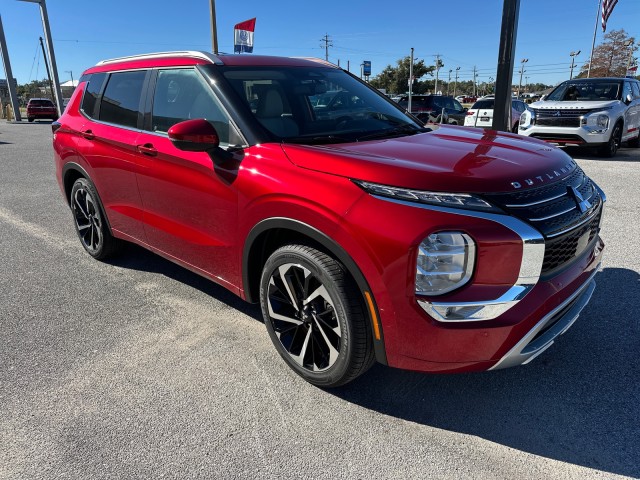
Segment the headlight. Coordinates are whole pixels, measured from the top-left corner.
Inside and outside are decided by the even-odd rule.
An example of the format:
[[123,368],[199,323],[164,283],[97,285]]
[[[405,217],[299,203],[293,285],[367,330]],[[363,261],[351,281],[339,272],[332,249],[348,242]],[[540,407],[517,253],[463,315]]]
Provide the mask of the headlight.
[[521,115],[520,117],[519,124],[520,128],[525,129],[533,125],[534,121],[534,116],[533,112],[529,110],[525,110]]
[[370,194],[400,200],[446,207],[461,208],[473,210],[500,212],[499,209],[488,202],[474,195],[458,193],[448,193],[414,190],[371,183],[357,180],[353,181]]
[[458,288],[467,283],[472,276],[475,260],[475,242],[467,235],[460,232],[438,232],[430,235],[422,241],[418,249],[415,286],[415,293],[426,295],[442,295]]
[[596,133],[601,133],[607,130],[609,125],[609,115],[602,113],[597,114],[593,114],[583,117],[581,123],[584,126],[590,127],[595,130]]

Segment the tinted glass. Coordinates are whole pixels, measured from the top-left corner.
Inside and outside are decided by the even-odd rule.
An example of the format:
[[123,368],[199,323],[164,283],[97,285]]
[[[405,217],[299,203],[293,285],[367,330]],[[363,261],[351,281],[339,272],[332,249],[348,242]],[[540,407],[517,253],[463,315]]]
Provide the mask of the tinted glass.
[[88,85],[86,86],[82,103],[81,109],[88,117],[95,117],[95,107],[103,84],[106,77],[106,73],[100,73],[91,75],[88,81]]
[[189,119],[204,118],[213,124],[217,131],[221,143],[229,143],[229,121],[216,99],[212,91],[202,78],[199,73],[192,69],[168,69],[159,71],[155,89],[152,116],[152,130],[158,132],[167,132],[172,125]]
[[221,72],[226,80],[235,91],[247,110],[262,127],[283,140],[295,143],[338,143],[389,135],[405,135],[422,132],[422,128],[406,115],[392,102],[342,70],[322,67],[216,67],[216,71]]
[[633,93],[636,98],[640,98],[640,83],[636,82],[632,82],[632,87]]
[[138,114],[143,84],[146,73],[145,71],[114,73],[110,75],[100,106],[99,113],[99,120],[128,127],[137,128]]
[[474,109],[493,109],[494,107],[494,99],[484,99],[486,100],[481,100],[476,102],[472,107]]
[[35,106],[54,107],[53,101],[49,100],[43,99],[41,100],[30,100],[28,105]]
[[589,81],[585,80],[572,80],[574,81],[565,82],[561,84],[549,94],[546,100],[555,101],[584,101],[615,100],[621,98],[621,88],[622,86],[620,81],[602,80]]

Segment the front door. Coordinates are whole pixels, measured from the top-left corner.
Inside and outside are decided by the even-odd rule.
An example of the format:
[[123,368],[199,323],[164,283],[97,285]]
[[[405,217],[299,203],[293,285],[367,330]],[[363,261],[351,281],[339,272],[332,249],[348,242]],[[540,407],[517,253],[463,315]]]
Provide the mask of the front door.
[[216,167],[210,155],[204,152],[186,152],[177,149],[168,138],[167,131],[174,124],[189,119],[204,118],[211,122],[217,130],[222,144],[228,143],[230,122],[213,93],[197,70],[193,68],[158,69],[153,98],[150,126],[138,138],[138,185],[144,209],[143,222],[149,245],[178,261],[213,278],[228,288],[233,288],[231,279],[238,262],[236,257],[237,193],[234,183],[237,171]]

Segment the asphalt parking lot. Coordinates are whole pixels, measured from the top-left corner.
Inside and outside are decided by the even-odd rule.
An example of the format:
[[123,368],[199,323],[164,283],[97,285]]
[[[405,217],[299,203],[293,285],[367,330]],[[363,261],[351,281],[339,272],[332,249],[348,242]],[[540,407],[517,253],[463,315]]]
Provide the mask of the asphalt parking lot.
[[249,478],[364,478],[415,479],[434,478],[575,479],[640,477],[640,321],[640,223],[638,219],[640,149],[622,149],[614,159],[604,159],[571,150],[581,167],[605,190],[608,198],[602,235],[607,245],[603,270],[595,277],[598,285],[591,302],[574,326],[537,360],[525,367],[478,374],[426,375],[377,366],[352,384],[330,392],[315,388],[290,372],[272,347],[256,306],[248,305],[225,290],[140,248],[132,247],[120,258],[107,264],[93,261],[82,249],[54,177],[50,124],[11,124],[0,122],[0,420],[0,479]]

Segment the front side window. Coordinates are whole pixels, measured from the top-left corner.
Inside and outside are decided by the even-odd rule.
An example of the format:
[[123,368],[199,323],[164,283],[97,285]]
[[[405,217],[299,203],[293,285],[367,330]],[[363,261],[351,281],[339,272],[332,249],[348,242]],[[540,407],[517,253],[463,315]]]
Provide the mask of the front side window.
[[203,118],[210,122],[216,129],[221,143],[229,143],[229,120],[217,100],[211,88],[207,85],[198,72],[193,69],[169,69],[158,71],[152,110],[152,128],[154,132],[166,133],[172,125],[186,120]]
[[99,110],[99,120],[106,122],[133,128],[136,128],[138,123],[138,114],[140,107],[141,94],[146,73],[145,71],[132,71],[130,72],[124,72],[114,73],[110,75],[106,88],[103,95]]
[[624,83],[622,95],[622,101],[626,101],[628,95],[630,95],[633,100],[633,97],[632,90],[630,82],[626,81]]
[[95,108],[97,101],[99,95],[106,77],[106,73],[97,73],[91,75],[85,88],[84,96],[82,101],[81,110],[88,116],[95,119]]

